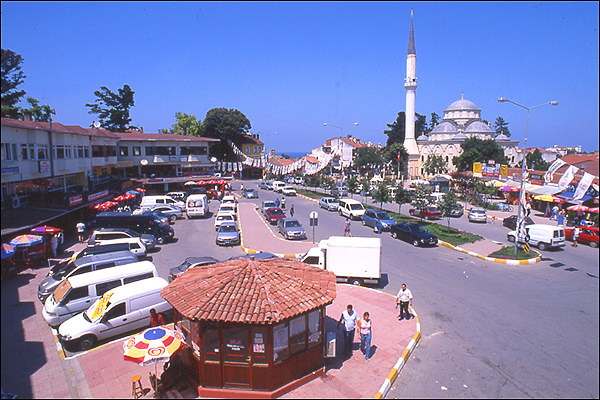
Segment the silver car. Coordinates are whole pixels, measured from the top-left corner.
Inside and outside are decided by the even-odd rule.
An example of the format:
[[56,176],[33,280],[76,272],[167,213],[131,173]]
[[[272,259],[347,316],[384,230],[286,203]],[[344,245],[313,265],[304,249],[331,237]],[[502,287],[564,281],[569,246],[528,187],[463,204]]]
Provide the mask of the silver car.
[[240,236],[239,232],[235,223],[227,222],[223,222],[219,227],[217,232],[216,241],[216,245],[240,245]]
[[264,214],[266,210],[265,209],[278,207],[275,201],[263,201],[261,204],[260,209],[262,214]]
[[157,206],[151,209],[151,211],[159,211],[163,214],[167,216],[169,220],[169,223],[174,223],[176,219],[181,218],[183,218],[184,212],[183,210],[178,207],[165,204],[166,205],[163,205]]
[[306,232],[297,219],[289,218],[284,218],[279,220],[277,226],[278,231],[287,239],[306,239]]
[[319,200],[319,203],[320,207],[325,209],[329,211],[337,211],[339,205],[338,200],[332,197],[324,197]]
[[486,223],[487,221],[487,217],[485,209],[484,209],[480,207],[474,207],[469,210],[468,217],[469,222],[481,222]]

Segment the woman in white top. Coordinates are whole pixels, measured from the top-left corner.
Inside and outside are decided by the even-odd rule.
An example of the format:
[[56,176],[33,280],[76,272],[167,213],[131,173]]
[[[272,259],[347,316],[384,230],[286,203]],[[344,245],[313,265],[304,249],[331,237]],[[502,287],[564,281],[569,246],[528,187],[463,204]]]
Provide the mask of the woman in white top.
[[364,352],[366,361],[370,359],[370,354],[372,331],[372,321],[370,320],[370,316],[368,312],[365,312],[362,319],[358,321],[358,325],[361,338],[361,342],[360,349]]

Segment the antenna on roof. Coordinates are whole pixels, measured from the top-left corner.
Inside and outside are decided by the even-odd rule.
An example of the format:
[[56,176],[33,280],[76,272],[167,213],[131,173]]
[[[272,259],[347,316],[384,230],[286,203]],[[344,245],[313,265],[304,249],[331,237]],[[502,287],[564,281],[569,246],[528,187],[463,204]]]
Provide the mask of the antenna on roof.
[[93,125],[95,128],[99,128],[101,125],[99,121],[93,121]]

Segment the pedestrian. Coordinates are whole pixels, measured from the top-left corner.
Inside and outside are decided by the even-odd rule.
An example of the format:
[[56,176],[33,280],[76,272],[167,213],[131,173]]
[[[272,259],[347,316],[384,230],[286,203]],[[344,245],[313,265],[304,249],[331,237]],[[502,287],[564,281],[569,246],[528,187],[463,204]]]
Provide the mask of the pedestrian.
[[369,312],[364,312],[362,319],[358,321],[358,325],[361,338],[361,343],[360,348],[365,356],[365,360],[370,360],[370,353],[372,334],[372,322],[370,318]]
[[556,220],[558,216],[558,213],[559,209],[557,205],[554,205],[552,208],[552,214],[550,218],[550,220]]
[[579,233],[580,235],[580,230],[579,226],[576,226],[573,232],[573,247],[577,247],[578,245],[577,241],[578,239]]
[[342,313],[337,325],[337,329],[339,329],[341,323],[344,322],[344,347],[345,357],[348,358],[352,356],[353,344],[355,333],[355,329],[358,318],[357,312],[353,310],[353,307],[350,303],[347,307],[347,310]]
[[294,205],[291,205],[290,211],[290,215],[293,219],[294,213]]
[[282,197],[281,201],[281,205],[282,209],[285,209],[285,197]]
[[245,191],[244,190],[244,186],[242,182],[241,187],[241,192]]
[[407,288],[405,283],[403,283],[400,290],[397,295],[396,298],[397,307],[400,306],[400,311],[398,317],[399,321],[404,319],[404,314],[406,314],[406,320],[410,319],[411,315],[408,310],[409,304],[412,308],[412,303],[413,297],[411,291]]
[[280,207],[281,203],[279,198],[278,196],[275,200],[276,207]]
[[349,236],[352,237],[351,228],[351,223],[350,218],[347,217],[346,219],[344,233],[344,235],[345,237],[347,232]]
[[51,248],[53,255],[54,258],[57,258],[57,251],[59,239],[57,234],[56,234],[52,236],[50,242]]
[[551,209],[550,204],[548,201],[545,209],[544,217],[549,217],[551,214]]
[[161,314],[158,314],[154,308],[153,307],[150,311],[150,323],[151,327],[155,327],[157,326],[164,325],[165,323],[163,318]]
[[531,212],[531,204],[527,201],[526,200],[525,207],[525,216],[528,217],[530,216]]
[[383,228],[382,224],[381,223],[377,218],[374,223],[374,228],[373,226],[374,233],[380,234],[382,232]]
[[78,239],[80,243],[83,242],[84,238],[85,224],[82,222],[78,222],[76,225],[77,232],[78,236]]
[[557,225],[560,226],[564,226],[565,222],[565,211],[563,210],[561,210],[558,215],[557,221]]

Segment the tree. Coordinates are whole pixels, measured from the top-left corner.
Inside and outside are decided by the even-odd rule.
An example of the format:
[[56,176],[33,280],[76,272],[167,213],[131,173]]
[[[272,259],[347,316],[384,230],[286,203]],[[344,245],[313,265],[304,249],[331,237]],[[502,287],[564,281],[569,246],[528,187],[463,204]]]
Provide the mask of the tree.
[[386,162],[391,162],[397,169],[398,158],[400,158],[400,165],[399,167],[401,171],[405,169],[407,165],[408,161],[408,155],[407,151],[403,145],[399,143],[393,143],[383,148],[383,157]]
[[456,196],[452,190],[446,192],[441,201],[439,202],[438,207],[443,216],[447,216],[448,227],[450,227],[451,212],[458,208],[459,204]]
[[417,185],[416,184],[416,188],[411,199],[411,205],[418,210],[422,210],[426,208],[431,203],[430,196],[432,192],[431,188],[421,184]]
[[354,163],[355,167],[360,171],[369,168],[369,169],[374,168],[371,166],[380,166],[384,164],[384,160],[379,150],[373,147],[364,147],[358,149],[356,159],[355,157]]
[[56,114],[55,110],[48,105],[39,105],[39,101],[32,97],[27,97],[27,102],[30,104],[31,108],[27,109],[22,109],[22,113],[29,113],[34,121],[43,122],[47,122],[51,119],[51,115],[55,115]]
[[403,144],[405,137],[405,112],[399,112],[395,121],[391,124],[387,124],[389,129],[384,131],[383,133],[388,136],[386,144],[387,147],[393,143],[398,143]]
[[380,202],[380,208],[382,208],[384,202],[388,202],[392,201],[392,198],[389,191],[387,187],[384,183],[380,183],[376,189],[372,192],[371,196],[375,202]]
[[134,92],[129,85],[124,85],[122,89],[118,89],[118,93],[113,92],[105,86],[101,86],[100,90],[93,92],[97,98],[93,104],[86,104],[85,106],[90,108],[89,114],[97,114],[102,127],[108,130],[118,132],[124,132],[130,129],[137,129],[135,126],[131,125],[130,110],[134,105]]
[[508,128],[508,122],[507,122],[501,117],[497,117],[494,124],[495,128],[496,135],[503,134],[509,137],[511,136],[510,132]]
[[26,92],[23,90],[17,90],[18,86],[22,84],[25,76],[21,70],[22,56],[17,54],[10,50],[6,49],[1,49],[1,116],[4,118],[11,118],[16,119],[21,116],[21,109],[17,105]]
[[416,113],[415,128],[415,138],[419,137],[420,135],[428,132],[427,127],[426,117],[427,116]]
[[234,142],[240,136],[251,130],[251,123],[245,115],[237,109],[217,108],[213,108],[207,112],[203,123],[205,136],[220,139],[220,142],[214,144],[211,148],[211,154],[224,160],[229,156],[231,158],[235,157],[228,142],[230,140]]
[[431,112],[430,124],[429,126],[428,133],[439,124],[439,115],[434,112],[432,114]]
[[430,175],[446,173],[448,169],[447,167],[447,163],[443,156],[439,155],[429,155],[424,165],[425,172]]
[[399,214],[401,211],[401,207],[403,204],[410,203],[411,201],[411,196],[410,191],[403,189],[405,188],[399,187],[401,188],[397,188],[394,198],[394,202],[398,204],[399,208]]
[[176,123],[172,125],[171,129],[160,129],[158,133],[164,133],[181,135],[192,136],[202,136],[203,132],[203,122],[196,119],[196,116],[185,113],[180,112],[176,112],[175,116],[176,118]]
[[[540,150],[536,148],[534,152],[526,154],[527,167],[534,170],[539,171],[546,171],[549,167],[551,164],[543,160]],[[522,160],[518,166],[518,167],[522,167]]]
[[494,160],[497,164],[506,164],[507,161],[504,155],[504,151],[493,139],[483,140],[473,137],[464,141],[461,145],[463,152],[460,156],[455,156],[453,159],[453,163],[459,171],[468,171],[473,169],[473,163],[478,162],[486,163],[490,160]]
[[348,179],[347,181],[348,191],[350,192],[351,196],[352,198],[353,196],[353,195],[356,191],[358,187],[358,180],[356,176],[355,175],[351,175]]

